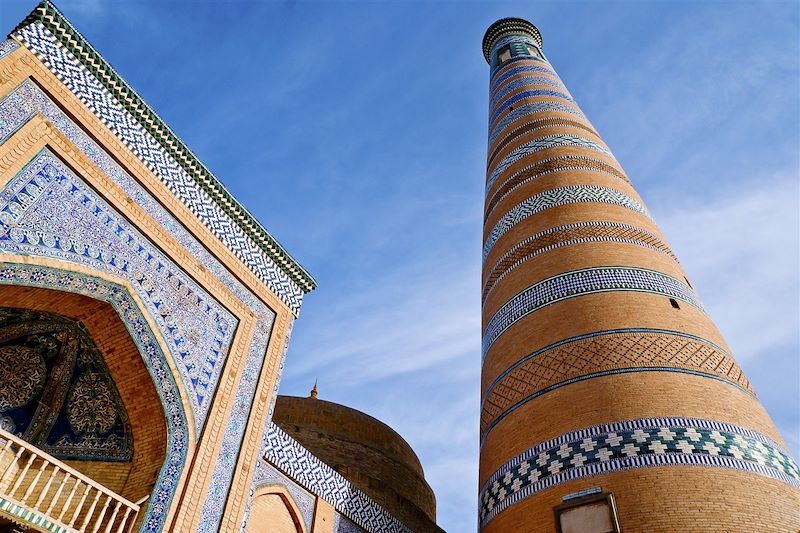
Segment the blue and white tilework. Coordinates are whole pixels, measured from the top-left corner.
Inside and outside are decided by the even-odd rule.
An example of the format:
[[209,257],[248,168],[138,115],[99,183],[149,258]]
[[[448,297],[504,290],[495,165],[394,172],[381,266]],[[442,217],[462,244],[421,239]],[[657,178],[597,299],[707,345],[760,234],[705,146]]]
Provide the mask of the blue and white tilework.
[[1,59],[8,55],[20,46],[12,39],[6,39],[0,43],[0,59]]
[[659,272],[639,268],[610,266],[577,270],[557,275],[539,282],[525,289],[506,302],[490,319],[484,331],[482,345],[483,358],[500,335],[515,323],[527,315],[554,303],[574,297],[601,292],[620,291],[647,292],[681,300],[703,311],[705,311],[697,295],[692,288],[675,278]]
[[109,92],[42,24],[35,22],[17,30],[14,35],[30,49],[134,154],[161,179],[164,184],[246,265],[264,282],[297,314],[301,305],[303,292],[273,260],[231,219],[163,148]]
[[[254,353],[264,355],[274,319],[274,312],[267,307],[236,278],[157,201],[150,195],[106,153],[73,122],[32,82],[26,81],[0,103],[0,120],[6,119],[14,131],[36,113],[40,113],[53,123],[64,135],[110,178],[114,181],[141,207],[191,253],[194,258],[212,273],[252,311],[257,319],[257,333],[252,342],[248,361],[253,362]],[[233,469],[215,468],[209,494],[226,494],[233,474]],[[241,435],[248,413],[235,409],[226,430],[225,442],[232,443],[230,435]],[[225,502],[216,497],[209,500],[204,508],[204,513],[221,517]],[[230,460],[229,454],[233,448],[238,453],[239,443],[220,451],[220,463],[227,464]],[[24,113],[14,113],[13,109],[25,109]],[[0,137],[1,144],[5,137]]]
[[499,162],[492,171],[487,181],[486,188],[486,192],[490,189],[500,175],[515,163],[521,159],[533,153],[550,148],[559,147],[574,147],[583,148],[595,151],[607,156],[613,161],[616,161],[610,151],[601,143],[575,135],[569,134],[553,134],[537,138],[527,142],[514,149]]
[[737,469],[778,480],[800,489],[800,472],[797,465],[787,452],[769,438],[751,430],[734,425],[710,420],[677,418],[643,419],[606,424],[572,432],[536,445],[506,463],[489,478],[479,492],[479,515],[481,528],[510,506],[543,490],[568,481],[625,469],[673,466],[699,466]]
[[550,74],[558,79],[558,76],[553,69],[542,65],[519,65],[502,71],[503,73],[496,78],[498,79],[492,80],[490,87],[490,93],[495,90],[502,83],[507,79],[517,74],[525,72]]
[[364,530],[360,528],[355,524],[344,516],[337,512],[334,517],[333,529],[333,533],[364,533]]
[[[315,496],[310,493],[282,474],[272,466],[261,459],[259,459],[254,478],[254,490],[266,486],[281,486],[285,488],[292,497],[300,512],[306,531],[311,532],[315,506]],[[245,514],[245,520],[241,527],[242,532],[246,531],[249,515],[249,505],[248,510]]]
[[144,316],[126,289],[118,285],[87,275],[27,264],[0,263],[0,284],[40,287],[85,295],[109,303],[117,312],[137,346],[152,378],[163,407],[167,428],[166,457],[148,501],[140,532],[160,532],[173,497],[186,459],[188,443],[188,427],[178,388],[168,362]]
[[321,461],[277,426],[272,423],[267,435],[267,446],[265,450],[265,460],[284,473],[303,487],[330,503],[335,509],[368,533],[411,533],[410,529],[399,521],[379,505],[349,482],[332,468]]
[[649,212],[643,205],[629,196],[612,188],[590,185],[576,185],[556,188],[534,195],[524,200],[513,207],[499,219],[488,235],[483,248],[483,260],[485,261],[490,252],[501,237],[517,224],[529,217],[544,210],[563,205],[587,202],[602,203],[616,205],[632,210],[650,218]]
[[543,101],[527,104],[519,107],[515,109],[498,122],[491,128],[488,140],[490,146],[494,143],[497,138],[509,124],[525,116],[537,113],[554,111],[567,113],[578,117],[588,121],[581,111],[577,107],[563,103],[551,101]]
[[519,78],[507,84],[491,96],[490,103],[490,108],[492,108],[505,96],[512,91],[523,87],[535,85],[545,85],[557,88],[565,93],[569,94],[565,86],[558,80],[551,78],[540,76],[529,76],[527,77]]
[[0,250],[8,253],[48,257],[86,265],[127,280],[134,288],[158,326],[169,347],[182,378],[193,410],[196,431],[202,428],[237,322],[235,318],[104,201],[100,198],[62,163],[47,151],[43,151],[0,191]]
[[490,124],[496,120],[503,112],[515,103],[526,98],[543,97],[552,97],[559,98],[568,102],[574,102],[573,98],[566,92],[547,89],[532,89],[517,93],[505,100],[490,116],[489,122]]

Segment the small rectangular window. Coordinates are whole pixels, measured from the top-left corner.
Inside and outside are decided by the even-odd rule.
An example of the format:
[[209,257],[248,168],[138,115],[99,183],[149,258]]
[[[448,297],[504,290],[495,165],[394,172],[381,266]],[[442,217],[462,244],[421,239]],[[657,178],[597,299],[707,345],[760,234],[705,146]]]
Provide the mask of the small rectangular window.
[[505,48],[501,49],[498,55],[499,59],[500,64],[507,62],[511,57],[511,52],[509,47],[503,47]]
[[612,493],[601,493],[570,500],[555,508],[556,522],[556,529],[558,533],[620,533],[620,528],[615,503]]

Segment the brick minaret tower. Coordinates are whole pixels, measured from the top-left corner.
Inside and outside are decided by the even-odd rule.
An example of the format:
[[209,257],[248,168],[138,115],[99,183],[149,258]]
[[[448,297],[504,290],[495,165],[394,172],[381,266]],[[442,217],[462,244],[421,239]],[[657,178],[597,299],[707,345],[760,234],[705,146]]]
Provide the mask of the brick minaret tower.
[[487,29],[482,48],[490,67],[489,133],[483,252],[482,300],[483,322],[480,441],[479,522],[482,532],[575,531],[797,531],[800,526],[800,475],[781,438],[628,177],[543,55],[540,31],[525,19],[501,19]]

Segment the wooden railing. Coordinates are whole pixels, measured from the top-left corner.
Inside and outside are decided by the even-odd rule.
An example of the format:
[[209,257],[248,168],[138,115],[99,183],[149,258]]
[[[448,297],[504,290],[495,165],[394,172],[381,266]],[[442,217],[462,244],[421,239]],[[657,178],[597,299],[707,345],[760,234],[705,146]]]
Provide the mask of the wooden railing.
[[[21,508],[33,512],[18,514],[12,518],[30,523],[31,528],[45,530],[39,522],[42,518],[67,531],[85,533],[127,533],[131,531],[141,506],[131,502],[14,435],[0,428],[0,497]],[[31,515],[34,519],[22,515]]]

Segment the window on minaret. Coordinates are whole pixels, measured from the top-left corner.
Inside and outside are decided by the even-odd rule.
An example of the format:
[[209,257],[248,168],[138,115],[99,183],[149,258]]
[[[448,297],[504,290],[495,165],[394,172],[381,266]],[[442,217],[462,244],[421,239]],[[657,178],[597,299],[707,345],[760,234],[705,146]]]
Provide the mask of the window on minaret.
[[499,63],[501,64],[504,63],[510,59],[511,57],[511,52],[510,47],[507,46],[503,48],[498,52]]
[[526,46],[530,55],[537,58],[542,59],[541,53],[539,51],[535,46],[528,44]]

